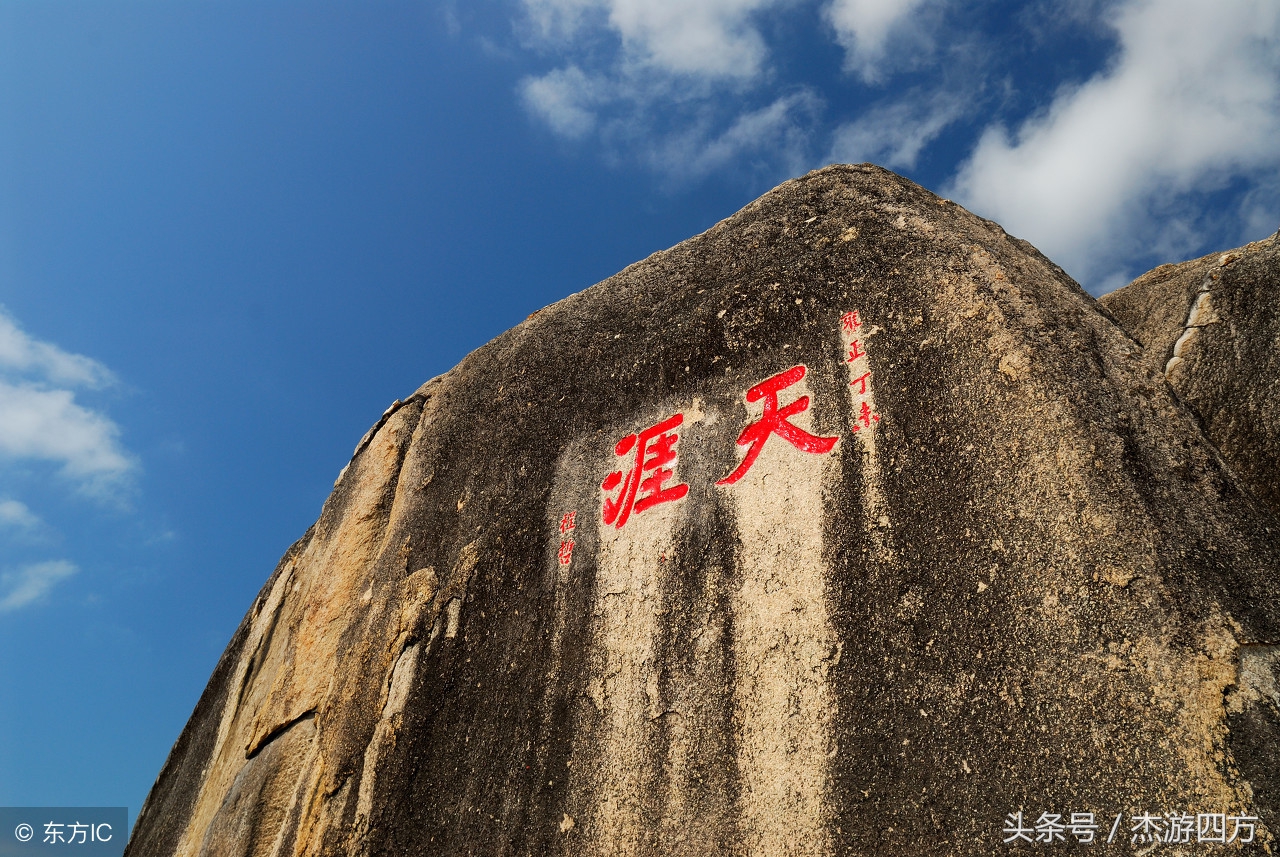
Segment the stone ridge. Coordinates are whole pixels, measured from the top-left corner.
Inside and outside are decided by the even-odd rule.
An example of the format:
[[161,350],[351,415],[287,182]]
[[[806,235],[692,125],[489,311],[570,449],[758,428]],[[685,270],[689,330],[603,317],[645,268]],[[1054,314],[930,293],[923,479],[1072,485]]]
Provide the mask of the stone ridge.
[[1280,515],[1280,239],[1271,238],[1176,265],[1162,265],[1127,286],[1101,298],[1101,302],[1145,348],[1149,365],[1162,371],[1182,400],[1196,412],[1205,432],[1249,491],[1273,512]]
[[758,855],[989,854],[1004,848],[1012,813],[1041,836],[1052,814],[1095,813],[1102,839],[1115,814],[1198,812],[1254,817],[1255,847],[1269,847],[1276,827],[1277,658],[1280,642],[1280,530],[1231,473],[1144,351],[1059,268],[1000,228],[888,171],[862,165],[829,167],[782,185],[709,230],[533,315],[387,411],[343,471],[317,522],[285,556],[244,619],[138,817],[128,855]]

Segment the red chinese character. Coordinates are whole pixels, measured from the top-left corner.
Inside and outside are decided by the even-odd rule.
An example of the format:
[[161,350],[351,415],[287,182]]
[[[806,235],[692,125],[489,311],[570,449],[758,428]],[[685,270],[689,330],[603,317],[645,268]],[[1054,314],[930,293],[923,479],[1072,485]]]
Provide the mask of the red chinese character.
[[864,426],[870,427],[872,421],[879,421],[881,416],[872,413],[868,403],[863,400],[859,414],[852,427],[855,432],[861,428],[858,424],[859,420]]
[[575,524],[576,510],[567,513],[563,516],[559,525],[559,531],[563,534],[575,529]]
[[849,386],[859,385],[858,395],[865,395],[867,391],[867,383],[871,373],[867,372],[850,383]]
[[568,566],[571,562],[575,542],[571,539],[566,540],[562,540],[558,553],[559,561],[560,565]]
[[862,326],[859,317],[857,310],[851,312],[847,312],[842,315],[842,326],[844,331],[852,333]]
[[860,358],[866,356],[866,352],[861,350],[859,342],[855,339],[851,345],[847,362],[851,363]]
[[683,483],[664,488],[663,484],[674,476],[674,470],[664,466],[675,461],[677,454],[674,447],[680,437],[674,430],[683,423],[683,414],[677,414],[636,434],[625,436],[615,447],[616,455],[621,456],[635,450],[634,464],[629,472],[618,471],[609,474],[602,483],[602,490],[611,491],[621,484],[622,488],[616,498],[605,497],[603,504],[603,520],[621,529],[633,511],[637,514],[657,504],[682,499],[688,492],[688,485]]
[[745,399],[749,402],[764,401],[762,418],[744,429],[737,440],[737,445],[751,445],[735,471],[716,484],[729,485],[741,479],[755,462],[769,436],[775,433],[802,451],[813,453],[827,453],[835,446],[838,437],[817,437],[789,422],[788,418],[803,412],[809,407],[809,396],[803,396],[783,408],[778,407],[778,392],[796,383],[804,377],[807,371],[805,366],[798,365],[758,384],[747,391]]

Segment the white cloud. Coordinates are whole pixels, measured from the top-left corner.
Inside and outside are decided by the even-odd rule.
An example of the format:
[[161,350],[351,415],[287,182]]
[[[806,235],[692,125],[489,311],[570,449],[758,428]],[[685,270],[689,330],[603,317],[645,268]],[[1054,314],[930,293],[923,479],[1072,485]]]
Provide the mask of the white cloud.
[[112,374],[101,364],[85,356],[66,352],[51,344],[34,339],[19,328],[15,321],[0,308],[0,369],[24,373],[36,373],[53,383],[89,387],[101,387],[113,381]]
[[968,106],[968,99],[950,92],[938,92],[927,96],[917,94],[902,97],[890,104],[871,109],[854,121],[843,124],[836,129],[828,160],[834,162],[859,163],[865,161],[896,169],[910,169],[915,167],[921,151],[952,123],[961,118]]
[[607,17],[608,5],[600,0],[522,0],[522,4],[527,21],[534,30],[534,34],[538,39],[549,42],[561,42],[569,40],[580,31],[589,17]]
[[2,499],[0,503],[0,527],[29,532],[41,528],[42,522],[23,502],[11,499]]
[[826,9],[826,18],[835,31],[837,39],[846,52],[846,66],[871,81],[880,80],[884,75],[881,66],[885,59],[891,36],[899,35],[917,20],[916,15],[926,0],[834,0]]
[[[526,110],[557,135],[574,140],[594,139],[603,144],[607,157],[639,158],[669,177],[689,178],[727,167],[774,179],[812,165],[815,150],[808,147],[820,127],[823,102],[810,82],[779,86],[765,34],[767,17],[801,9],[821,13],[830,26],[819,37],[835,37],[846,48],[846,66],[875,81],[900,68],[928,62],[933,54],[927,38],[948,0],[521,0],[526,45],[558,59],[556,69],[523,78],[517,87]],[[938,101],[919,107],[887,110],[839,128],[836,146],[842,157],[856,150],[900,166],[913,163],[921,150],[957,115],[954,103]]]
[[0,457],[12,460],[43,460],[60,464],[63,474],[78,482],[81,487],[99,494],[119,485],[121,480],[134,466],[119,442],[119,429],[109,418],[76,402],[75,388],[96,388],[113,382],[113,375],[98,362],[38,340],[23,332],[14,320],[0,309]]
[[762,10],[788,4],[791,0],[523,0],[526,16],[539,37],[553,41],[568,41],[592,25],[606,30],[620,42],[625,64],[671,74],[749,79],[759,73],[767,53],[764,41],[751,19]]
[[580,138],[592,130],[597,122],[594,107],[598,100],[599,83],[591,79],[575,65],[562,69],[554,70],[540,77],[526,77],[520,84],[521,95],[527,109],[546,122],[554,132],[572,139]]
[[1262,177],[1243,197],[1240,204],[1240,219],[1242,228],[1235,238],[1237,245],[1280,232],[1280,175],[1273,174]]
[[634,0],[609,0],[609,22],[621,36],[624,47],[633,58],[673,73],[723,77],[751,78],[758,74],[766,55],[764,40],[751,21],[751,16],[764,9],[781,4],[778,0]]
[[777,99],[765,107],[740,114],[727,129],[717,134],[710,134],[696,128],[668,139],[650,152],[651,165],[677,179],[699,177],[732,163],[748,162],[768,152],[767,163],[782,161],[790,172],[802,171],[813,115],[822,108],[822,101],[811,92],[804,90]]
[[1188,194],[1214,190],[1233,178],[1264,179],[1280,162],[1280,5],[1271,0],[1131,0],[1117,7],[1112,22],[1121,47],[1115,63],[1078,88],[1060,93],[1045,113],[1027,121],[1013,134],[1000,127],[988,128],[949,192],[970,207],[1029,240],[1083,279],[1115,278],[1119,260],[1144,247],[1162,247],[1173,253],[1194,248],[1199,230],[1188,208]]
[[0,613],[10,612],[26,606],[42,598],[60,581],[77,573],[78,569],[74,564],[64,560],[52,560],[28,565],[16,572],[0,574]]
[[800,137],[794,124],[803,104],[816,102],[812,95],[791,93],[761,98],[749,94],[769,78],[767,47],[758,25],[760,13],[813,0],[523,0],[527,33],[534,46],[560,56],[563,64],[552,71],[524,78],[517,88],[528,112],[560,136],[576,140],[595,135],[609,157],[639,158],[669,177],[698,176],[741,155],[750,160],[770,160],[775,165],[793,160],[794,145]]
[[33,458],[60,462],[67,476],[90,482],[109,482],[129,471],[131,464],[118,443],[119,429],[107,417],[76,404],[72,391],[60,389],[44,389],[28,384],[16,385],[0,380],[0,454],[15,459]]

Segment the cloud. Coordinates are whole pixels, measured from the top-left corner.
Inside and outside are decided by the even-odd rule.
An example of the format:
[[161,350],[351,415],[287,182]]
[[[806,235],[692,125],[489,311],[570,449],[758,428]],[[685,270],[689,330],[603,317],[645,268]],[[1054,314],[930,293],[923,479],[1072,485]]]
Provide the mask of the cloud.
[[531,28],[533,37],[540,41],[555,43],[567,42],[579,33],[589,18],[607,18],[608,4],[599,0],[521,0],[526,24]]
[[0,308],[0,459],[49,461],[61,465],[61,472],[92,493],[105,493],[118,486],[135,465],[119,443],[120,429],[108,417],[77,402],[75,388],[98,388],[113,382],[113,375],[98,362],[35,339],[24,332],[13,319]]
[[1280,176],[1274,174],[1262,177],[1242,197],[1240,203],[1240,215],[1241,229],[1233,241],[1239,245],[1263,236],[1280,233]]
[[[929,62],[934,54],[927,38],[948,0],[520,0],[525,46],[558,59],[557,68],[524,77],[517,86],[525,110],[557,135],[570,140],[599,142],[609,160],[638,160],[673,179],[700,177],[714,170],[731,169],[774,180],[814,165],[814,141],[832,134],[821,126],[825,103],[811,82],[780,83],[766,35],[771,18],[802,9],[821,14],[829,26],[811,34],[820,39],[835,39],[845,48],[846,68],[878,81],[894,70]],[[861,151],[868,158],[905,166],[959,114],[955,100],[918,97],[910,106],[885,108],[839,127],[835,133],[837,158]]]
[[1196,219],[1194,196],[1223,188],[1230,180],[1267,181],[1280,159],[1280,6],[1272,0],[1131,0],[1116,7],[1110,22],[1121,44],[1115,62],[1081,86],[1059,93],[1045,112],[1030,119],[1012,133],[1000,126],[988,127],[948,193],[1034,243],[1082,279],[1120,278],[1121,260],[1153,247],[1173,256],[1195,250],[1208,226]]
[[916,93],[904,96],[892,103],[871,109],[857,119],[836,127],[828,160],[834,162],[859,163],[865,161],[896,169],[915,168],[920,152],[951,124],[961,118],[968,108],[968,99],[949,92],[940,91],[930,94]]
[[788,86],[780,92],[759,92],[770,80],[769,51],[760,28],[761,14],[801,4],[807,0],[522,0],[527,46],[557,56],[562,63],[553,70],[525,77],[517,84],[521,101],[530,114],[559,136],[573,140],[595,139],[608,160],[639,160],[670,179],[699,177],[718,167],[767,173],[770,180],[780,179],[783,169],[802,169],[808,160],[796,152],[809,136],[819,99],[805,86]]
[[0,308],[0,369],[23,373],[35,373],[52,383],[93,388],[105,386],[113,381],[113,376],[103,365],[85,356],[66,352],[51,344],[33,339],[18,327],[17,323]]
[[546,41],[569,42],[587,29],[606,30],[619,42],[625,64],[671,74],[712,77],[751,78],[759,73],[767,53],[763,39],[751,18],[765,9],[786,5],[788,0],[524,0],[523,6],[534,33]]
[[540,77],[528,77],[521,81],[520,88],[522,99],[527,109],[540,118],[556,133],[572,139],[580,138],[594,129],[596,122],[594,107],[597,102],[599,86],[576,66],[554,70]]
[[792,172],[803,169],[813,117],[822,107],[822,100],[807,89],[778,98],[764,107],[739,114],[728,128],[718,133],[708,133],[705,128],[695,128],[669,138],[650,152],[649,157],[652,166],[674,178],[683,179],[700,177],[731,163],[743,164],[768,153],[760,167],[766,170],[780,159]]
[[16,459],[42,459],[62,463],[64,474],[78,480],[100,484],[113,481],[127,472],[132,466],[118,443],[119,428],[104,416],[76,404],[72,391],[59,389],[45,389],[32,385],[16,385],[0,380],[0,455]]
[[16,572],[0,574],[0,613],[11,612],[31,604],[42,598],[60,581],[78,573],[78,568],[73,563],[63,560],[53,560],[28,565]]
[[37,531],[42,525],[42,521],[22,502],[11,499],[2,499],[0,503],[0,527],[25,532]]
[[610,0],[610,23],[621,36],[624,48],[634,59],[674,73],[721,77],[751,78],[758,74],[766,56],[764,41],[750,19],[758,11],[781,4],[777,0],[702,0],[696,3],[685,0]]
[[838,41],[846,52],[846,67],[856,72],[869,81],[878,81],[884,78],[883,65],[892,36],[904,34],[918,19],[917,14],[926,0],[835,0],[825,9],[825,16],[835,32]]

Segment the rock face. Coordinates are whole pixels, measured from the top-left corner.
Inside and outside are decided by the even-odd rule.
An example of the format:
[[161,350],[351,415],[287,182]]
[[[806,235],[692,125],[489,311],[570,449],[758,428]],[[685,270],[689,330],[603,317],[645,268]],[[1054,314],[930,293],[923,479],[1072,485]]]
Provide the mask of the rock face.
[[1165,375],[1183,401],[1195,411],[1204,430],[1250,493],[1280,516],[1280,239],[1280,232],[1273,238],[1178,265],[1164,265],[1100,300],[1144,347],[1149,366]]
[[1129,854],[1140,813],[1224,814],[1227,832],[1263,848],[1278,826],[1280,528],[1231,473],[1145,352],[1066,275],[1022,240],[895,175],[869,166],[831,167],[783,185],[707,232],[538,313],[395,405],[362,441],[315,524],[286,554],[238,629],[139,816],[130,855],[981,855],[1033,846],[1009,832],[1020,811],[1030,840],[1047,814],[1094,813],[1100,843],[1123,813],[1114,848]]

